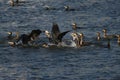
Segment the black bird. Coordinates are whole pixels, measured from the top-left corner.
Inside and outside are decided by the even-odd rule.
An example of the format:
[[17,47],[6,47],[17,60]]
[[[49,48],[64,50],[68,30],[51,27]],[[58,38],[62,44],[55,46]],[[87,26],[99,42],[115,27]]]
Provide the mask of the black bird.
[[56,44],[60,43],[61,41],[62,43],[62,38],[69,32],[71,31],[69,30],[64,32],[60,32],[58,25],[58,24],[53,23],[53,28],[52,26],[51,34],[47,31],[45,31],[46,36],[48,37],[50,42]]
[[[11,45],[18,45],[21,44],[19,45],[23,44],[21,45],[26,45],[33,44],[31,42],[37,39],[40,34],[42,31],[38,29],[34,30],[32,30],[30,34],[22,34],[16,42],[7,42]],[[20,43],[20,42],[21,42],[22,43]]]

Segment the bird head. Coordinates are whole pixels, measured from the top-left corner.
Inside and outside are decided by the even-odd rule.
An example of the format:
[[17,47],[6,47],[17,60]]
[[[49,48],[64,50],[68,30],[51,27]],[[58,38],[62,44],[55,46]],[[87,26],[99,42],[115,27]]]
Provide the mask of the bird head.
[[105,29],[101,30],[105,33],[108,31]]
[[78,38],[76,37],[78,37],[76,33],[71,33],[71,35],[73,39],[74,40]]
[[7,32],[8,35],[12,35],[12,32]]
[[50,37],[51,36],[49,31],[45,30],[45,34],[49,39]]

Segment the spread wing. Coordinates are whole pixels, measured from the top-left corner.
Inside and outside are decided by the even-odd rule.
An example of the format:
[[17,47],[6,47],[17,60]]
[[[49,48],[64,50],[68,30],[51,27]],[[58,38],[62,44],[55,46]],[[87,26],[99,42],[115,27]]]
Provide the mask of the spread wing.
[[60,30],[58,24],[55,24],[54,22],[51,33],[55,35],[56,36],[58,36],[60,34]]
[[59,27],[58,24],[53,24],[53,26],[51,32],[53,42],[56,43],[56,40],[58,36],[60,33]]
[[68,31],[63,32],[58,35],[57,39],[61,42],[63,37],[69,32],[70,32],[70,30]]

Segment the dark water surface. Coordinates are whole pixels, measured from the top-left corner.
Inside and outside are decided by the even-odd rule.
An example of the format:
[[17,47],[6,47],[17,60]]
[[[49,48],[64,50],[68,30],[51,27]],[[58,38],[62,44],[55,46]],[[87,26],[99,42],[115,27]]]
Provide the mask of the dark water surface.
[[[0,54],[0,80],[120,80],[120,47],[117,43],[117,40],[111,40],[111,47],[110,49],[102,47],[96,46],[88,46],[77,49],[75,48],[55,48],[49,49],[41,48],[24,48],[12,47],[7,44],[6,36],[7,36],[6,32],[11,31],[15,32],[18,31],[21,33],[29,33],[32,29],[51,30],[52,24],[54,22],[58,23],[59,27],[60,27],[61,31],[70,30],[72,29],[71,23],[76,22],[78,26],[83,27],[83,29],[78,30],[78,32],[82,32],[87,37],[85,41],[96,41],[92,38],[95,38],[96,34],[99,31],[103,36],[102,29],[106,28],[108,30],[108,34],[120,34],[120,0],[25,0],[26,2],[13,7],[9,6],[8,0],[0,0]],[[73,11],[65,11],[63,7],[69,4],[71,8],[76,9]],[[51,6],[51,10],[45,10],[46,5],[47,6]],[[66,38],[71,39],[69,32],[65,37]],[[42,33],[40,37],[44,37],[46,36]],[[104,44],[108,43],[105,40]]]

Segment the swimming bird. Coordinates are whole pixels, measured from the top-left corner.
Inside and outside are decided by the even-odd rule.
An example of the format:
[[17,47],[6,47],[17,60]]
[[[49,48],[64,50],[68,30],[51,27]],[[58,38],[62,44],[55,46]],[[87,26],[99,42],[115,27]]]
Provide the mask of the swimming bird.
[[[74,43],[70,40],[65,39],[67,40],[61,40],[63,41],[59,40],[60,42],[55,43],[53,37],[52,39],[52,34],[48,31],[46,29],[45,34],[49,40],[50,43],[45,43],[41,46],[46,48],[50,47],[48,48],[59,47],[74,47]],[[58,36],[64,35],[63,36],[68,32],[66,32],[64,33],[63,31],[63,33]],[[61,36],[61,38],[62,38],[62,37]],[[58,39],[59,39],[59,38],[58,37]],[[57,39],[57,41],[58,41],[58,40]]]
[[76,23],[72,23],[72,28],[73,30],[77,30],[77,24]]
[[45,34],[49,40],[49,42],[57,45],[61,43],[64,36],[69,32],[70,32],[70,30],[62,32],[60,32],[58,25],[59,24],[54,23],[53,24],[52,29],[50,34],[50,32],[46,30],[45,33]]
[[75,43],[77,48],[81,47],[80,43],[81,39],[80,41],[80,37],[76,32],[72,32],[74,33],[71,33],[71,35],[73,39],[72,39]]
[[22,46],[27,45],[33,45],[33,43],[32,42],[36,40],[42,31],[38,29],[34,30],[32,30],[30,34],[22,34],[17,41],[16,41],[12,43],[13,42],[7,42],[11,45],[24,45]]
[[69,32],[71,31],[69,30],[62,32],[60,32],[58,24],[54,23],[53,22],[53,26],[51,32],[52,37],[53,41],[53,43],[57,44],[61,42],[62,42],[62,38]]
[[73,37],[73,41],[75,42],[77,48],[79,48],[83,46],[88,46],[94,44],[92,42],[84,41],[84,34],[82,33],[77,33],[75,32],[70,35]]
[[84,41],[84,34],[82,33],[78,33],[80,37],[80,45],[83,46],[89,46],[93,44],[92,42]]
[[76,11],[74,10],[76,9],[70,8],[70,6],[65,6],[64,5],[65,11]]
[[[105,38],[101,37],[100,32],[97,32],[96,34],[97,36],[95,40],[98,40],[91,43],[91,44],[98,47],[106,48],[110,48],[111,47],[110,44],[110,39],[109,38]],[[108,41],[107,42],[107,43],[104,42]]]
[[109,39],[116,38],[116,35],[109,35],[107,34],[107,30],[105,29],[101,30],[103,31],[103,37]]
[[77,29],[86,29],[83,27],[78,27],[76,23],[74,23],[76,22],[72,23],[72,29],[75,31],[77,31]]

